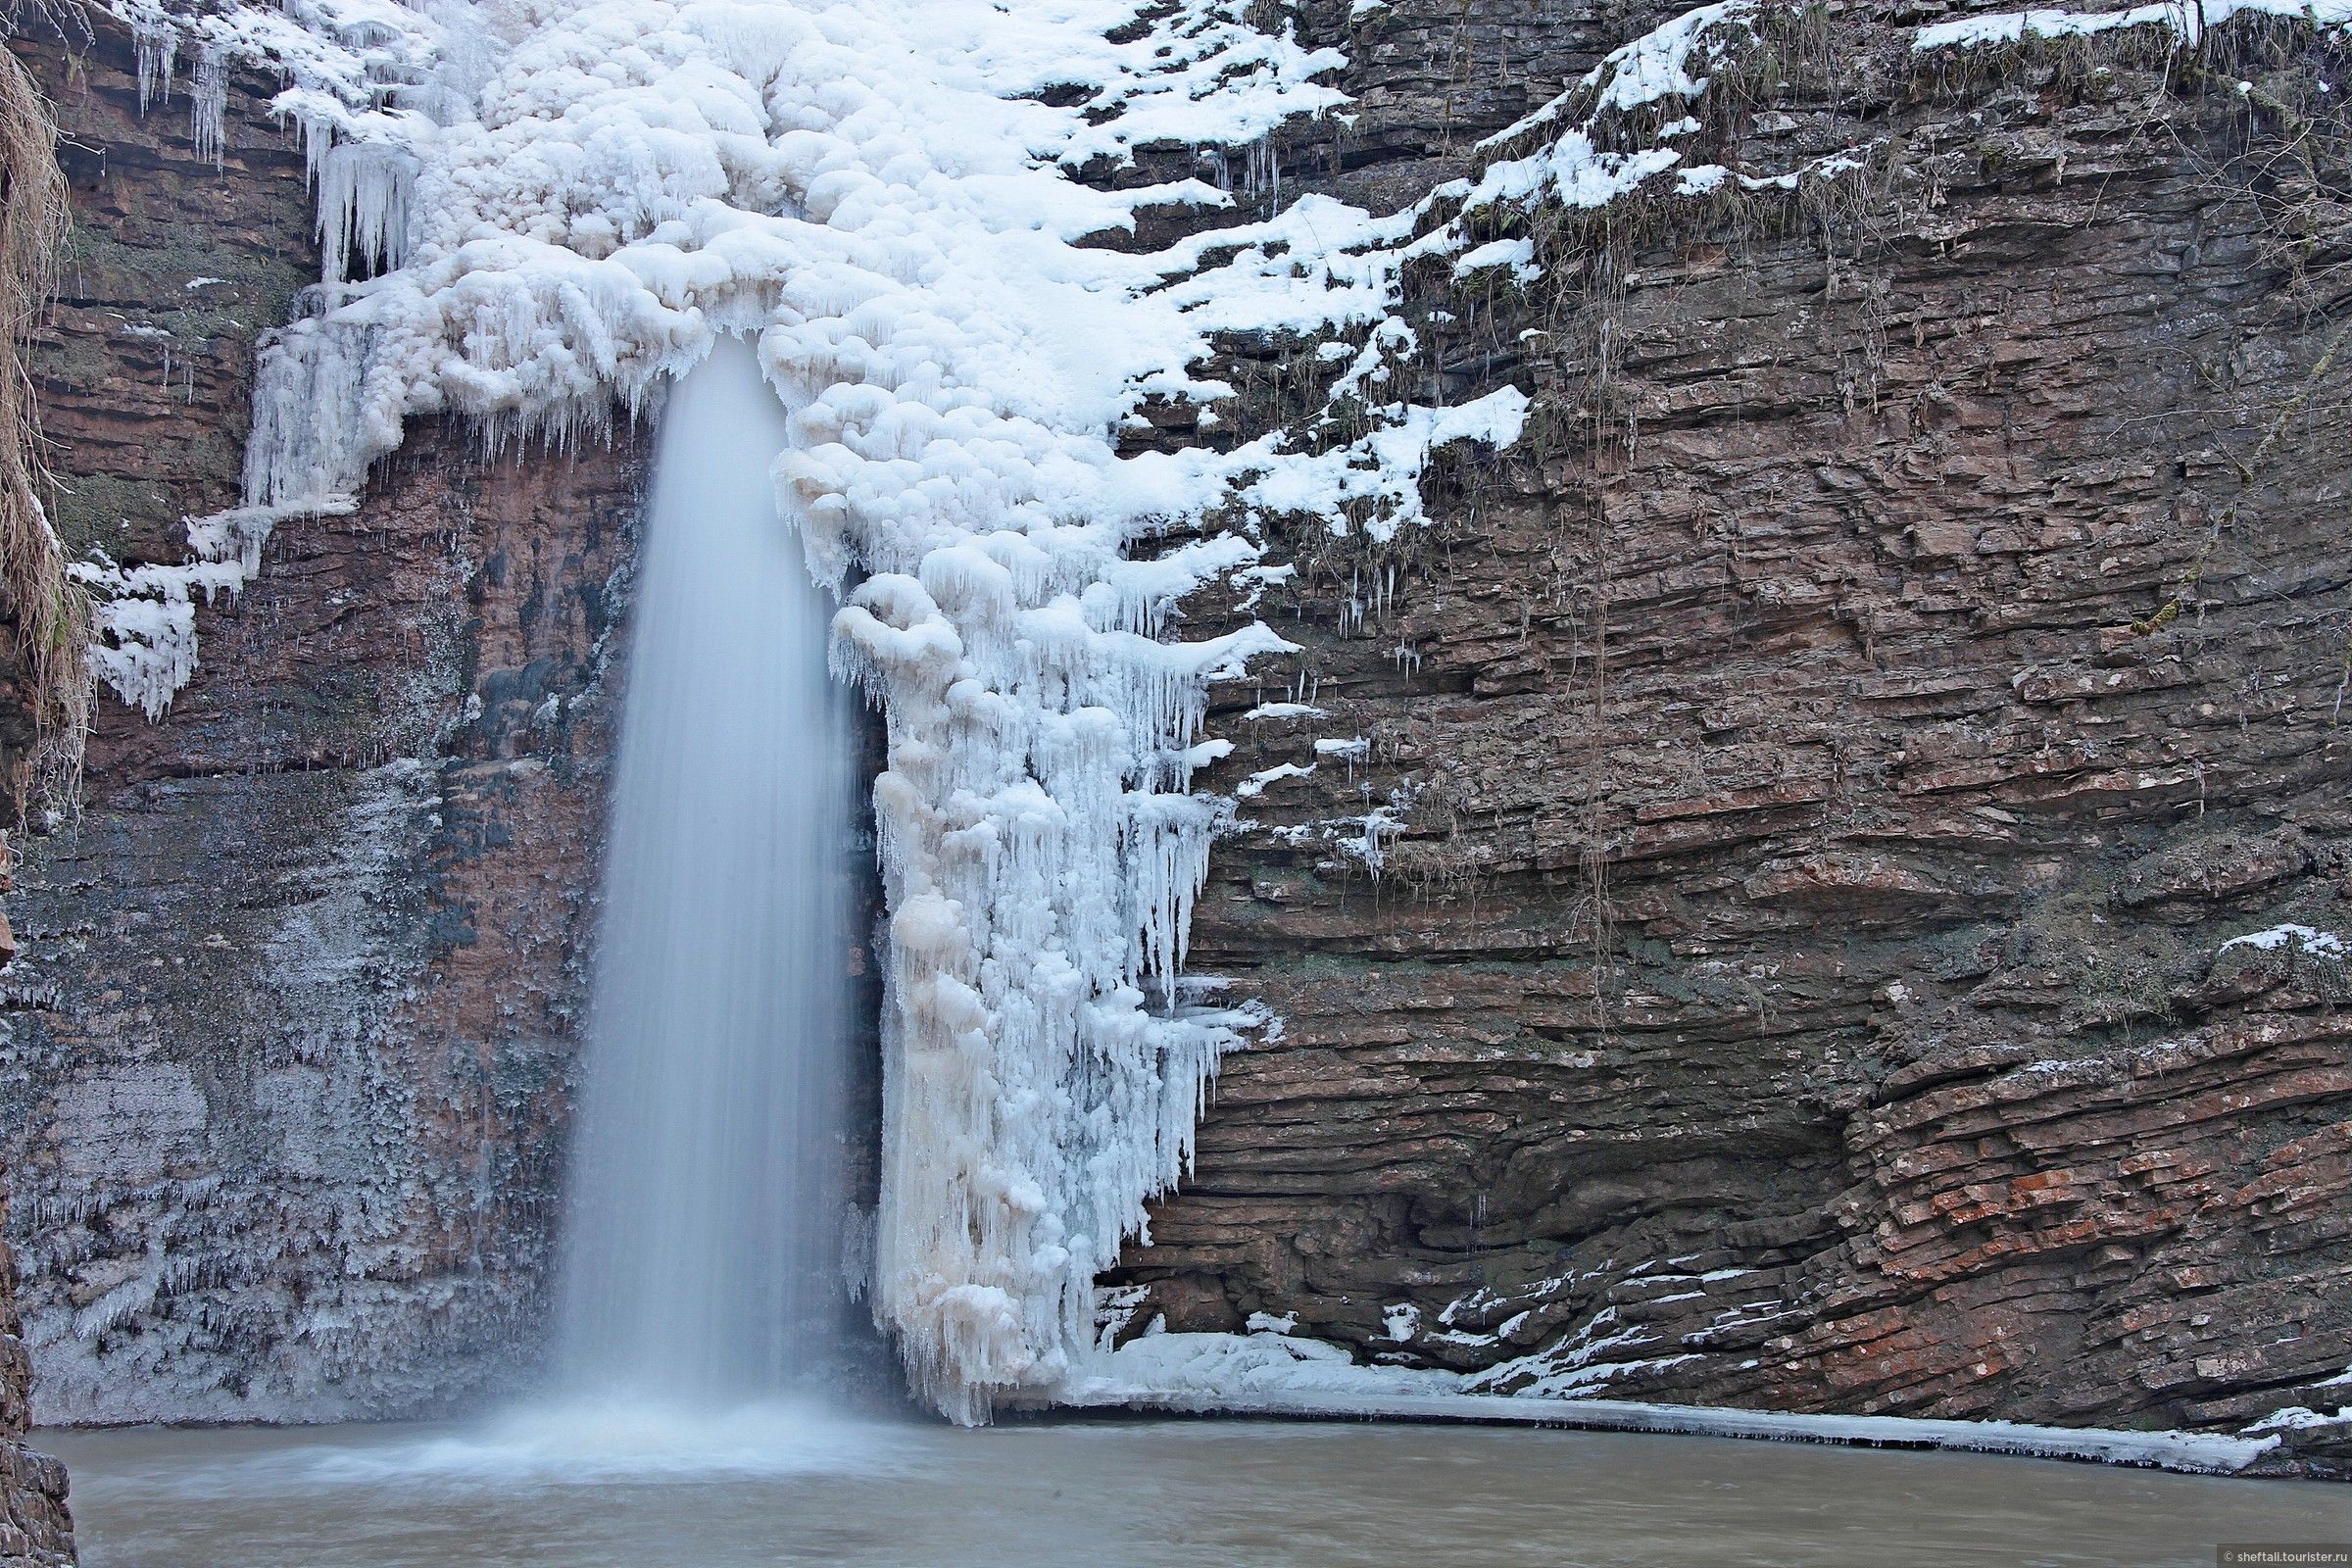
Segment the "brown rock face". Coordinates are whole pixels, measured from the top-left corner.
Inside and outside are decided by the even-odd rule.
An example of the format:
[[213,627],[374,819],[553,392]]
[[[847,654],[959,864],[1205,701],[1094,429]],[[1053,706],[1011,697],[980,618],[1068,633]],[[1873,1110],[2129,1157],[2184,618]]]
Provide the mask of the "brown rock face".
[[[7,1568],[57,1568],[74,1561],[71,1522],[67,1507],[68,1479],[62,1463],[24,1447],[19,1440],[30,1423],[26,1395],[31,1377],[14,1298],[15,1269],[8,1248],[0,1247],[0,1564]],[[5,1199],[0,1197],[0,1218],[4,1218]]]
[[[45,1420],[303,1418],[429,1407],[492,1389],[533,1343],[566,1100],[564,1074],[584,994],[579,953],[591,928],[617,614],[631,556],[640,457],[628,434],[579,454],[485,458],[467,431],[425,427],[376,478],[360,514],[281,527],[251,592],[201,613],[202,670],[159,725],[106,699],[89,750],[82,818],[32,847],[14,906],[30,951],[8,975],[0,1096],[40,1412]],[[60,50],[34,50],[71,139],[77,226],[53,337],[34,364],[71,538],[125,561],[181,559],[180,518],[235,502],[255,339],[316,270],[299,154],[268,127],[265,80],[233,84],[225,171],[196,164],[177,112],[138,116],[128,39],[104,29],[70,73]]]
[[[42,304],[41,271],[53,258],[63,201],[63,177],[52,157],[54,133],[32,81],[14,58],[0,58],[0,534],[7,535],[6,567],[0,567],[0,822],[12,827],[24,821],[35,791],[51,781],[39,762],[45,742],[79,738],[80,699],[44,690],[43,666],[69,671],[69,691],[79,691],[71,674],[81,651],[55,549],[24,550],[30,529],[40,525],[41,500],[33,490],[34,455],[21,352],[27,325]],[[0,1241],[0,1568],[58,1568],[75,1559],[63,1465],[25,1447],[30,1373],[17,1303],[15,1257]],[[12,891],[15,855],[6,833],[0,833],[0,895]],[[20,950],[10,921],[0,912],[0,970]],[[5,1231],[8,1167],[0,1159],[0,1233]]]
[[35,1222],[19,1231],[44,1418],[302,1417],[426,1406],[496,1381],[534,1320],[564,1122],[564,1074],[585,990],[578,954],[591,928],[609,698],[603,620],[627,559],[634,476],[629,449],[534,466],[481,463],[449,431],[386,473],[359,517],[288,526],[272,542],[255,589],[203,623],[209,662],[161,726],[116,710],[93,739],[83,820],[28,857],[18,905],[33,948],[12,982],[17,1193]]
[[[2337,721],[2352,616],[2341,164],[2279,165],[2293,112],[2325,149],[2343,128],[2308,88],[2352,65],[2294,28],[2240,29],[2187,62],[2134,39],[1918,62],[1891,9],[1791,20],[1706,99],[1703,155],[1769,169],[1858,146],[1865,168],[1804,191],[1545,217],[1531,232],[1546,274],[1526,289],[1416,283],[1439,349],[1418,398],[1458,402],[1511,380],[1536,400],[1525,439],[1440,474],[1427,528],[1379,549],[1306,524],[1275,550],[1302,566],[1259,611],[1305,651],[1211,721],[1238,745],[1210,787],[1309,763],[1249,799],[1200,906],[1193,962],[1272,1007],[1283,1027],[1227,1061],[1196,1173],[1120,1272],[1174,1328],[1234,1329],[1261,1310],[1374,1356],[1493,1374],[1494,1386],[1794,1409],[2235,1429],[2284,1405],[2335,1406],[2352,1348],[2352,970],[2322,942],[2234,943],[2286,925],[2352,934],[2351,759]],[[203,614],[203,669],[160,726],[105,707],[81,822],[33,846],[15,908],[27,948],[6,984],[0,1112],[45,1417],[284,1417],[423,1409],[490,1384],[524,1356],[552,1228],[639,459],[633,441],[516,466],[432,427],[379,476],[361,514],[285,526],[247,596]],[[39,376],[70,543],[129,561],[177,559],[178,518],[233,500],[255,337],[316,271],[298,156],[266,128],[258,81],[233,84],[225,171],[195,165],[175,112],[137,117],[127,39],[106,32],[75,72],[35,49],[70,131],[79,232]],[[1285,180],[1394,208],[1469,166],[1473,148],[1661,15],[1399,0],[1368,14],[1314,0],[1303,32],[1349,48],[1356,121],[1281,139]],[[1279,344],[1236,344],[1230,370],[1262,421],[1295,409],[1301,375]],[[2346,1465],[2316,1428],[2296,1441],[2316,1473]],[[1277,697],[1317,711],[1245,718]]]
[[[1907,30],[1846,17],[1825,38],[1778,28],[1767,83],[1722,72],[1704,152],[1766,167],[1859,144],[1869,167],[1839,198],[1741,213],[1686,201],[1535,232],[1547,276],[1528,290],[1443,296],[1448,397],[1515,379],[1538,403],[1530,433],[1499,465],[1458,466],[1430,531],[1386,551],[1311,545],[1296,590],[1263,609],[1305,652],[1224,711],[1223,788],[1286,762],[1315,770],[1266,787],[1211,871],[1193,956],[1281,1016],[1281,1033],[1227,1060],[1192,1180],[1121,1271],[1176,1328],[1234,1329],[1260,1310],[1385,1359],[1475,1370],[1522,1359],[1493,1384],[1788,1409],[2236,1429],[2283,1405],[2336,1406],[2352,1352],[2352,968],[2325,943],[2231,944],[2281,923],[2352,931],[2352,747],[2338,723],[2352,609],[2342,271],[2348,208],[2247,172],[2286,130],[2260,109],[2344,64],[2305,32],[2235,32],[2164,79],[2161,48],[1998,52],[1939,71],[1910,59]],[[1255,697],[1306,701],[1318,715],[1246,722]],[[1511,34],[1464,13],[1472,52],[1510,53]],[[1395,6],[1401,38],[1433,13]]]

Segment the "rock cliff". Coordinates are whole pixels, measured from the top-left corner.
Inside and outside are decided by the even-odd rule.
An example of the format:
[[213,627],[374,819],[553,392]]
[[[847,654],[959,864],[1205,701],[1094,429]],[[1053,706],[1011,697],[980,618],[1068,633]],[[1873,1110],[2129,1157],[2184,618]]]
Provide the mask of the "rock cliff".
[[0,1247],[0,1564],[7,1568],[51,1568],[74,1561],[71,1522],[66,1507],[68,1480],[64,1467],[54,1459],[25,1447],[20,1439],[31,1422],[27,1395],[31,1375],[14,1298],[15,1267],[8,1250]]
[[[1522,234],[1544,274],[1416,275],[1412,307],[1445,347],[1420,396],[1453,403],[1509,382],[1536,400],[1524,439],[1437,475],[1426,527],[1379,545],[1303,520],[1278,551],[1300,568],[1256,608],[1302,651],[1223,699],[1211,726],[1236,746],[1206,782],[1241,799],[1197,916],[1192,962],[1282,1020],[1225,1065],[1195,1173],[1118,1272],[1150,1324],[1238,1331],[1263,1313],[1375,1358],[1493,1373],[1494,1386],[1785,1408],[2233,1430],[2328,1396],[2352,1362],[2352,979],[2340,948],[2352,859],[2341,705],[2352,633],[2346,168],[2342,46],[2257,17],[2180,50],[2167,33],[1915,51],[1933,6],[1773,11],[1685,131],[1736,170],[1852,158],[1836,180],[1718,188],[1540,218]],[[463,430],[428,428],[379,474],[360,514],[282,527],[252,589],[201,612],[205,664],[161,724],[102,704],[79,821],[32,846],[13,907],[29,949],[8,983],[0,1101],[40,1410],[48,1420],[299,1417],[428,1409],[527,1360],[553,1211],[638,476],[633,435],[564,453],[480,454]],[[65,123],[78,229],[37,375],[71,548],[175,561],[180,517],[232,500],[254,342],[317,271],[299,156],[261,112],[268,83],[232,79],[222,167],[200,163],[175,108],[140,109],[130,39],[104,27],[87,47],[24,44]],[[1277,139],[1284,184],[1392,209],[1426,192],[1664,10],[1311,0],[1301,33],[1346,48],[1356,115]],[[1218,438],[1178,411],[1138,444],[1238,438],[1289,416],[1325,372],[1276,339],[1228,346],[1243,404]],[[2340,1427],[2303,1426],[2299,1462],[2341,1470]]]
[[[428,1408],[495,1385],[535,1324],[562,1147],[564,1064],[585,992],[576,953],[592,918],[616,612],[625,596],[640,459],[631,435],[561,454],[483,453],[466,430],[421,430],[354,514],[281,529],[251,591],[202,610],[205,665],[160,724],[104,699],[88,743],[81,816],[29,848],[14,906],[29,951],[8,981],[0,1091],[39,1412],[45,1421],[289,1418]],[[268,119],[269,80],[232,78],[220,168],[195,157],[183,98],[140,108],[133,41],[98,18],[94,40],[22,42],[63,123],[75,217],[54,321],[32,360],[69,547],[131,564],[183,558],[182,518],[235,502],[256,341],[318,274],[301,154]]]
[[[0,894],[9,891],[16,858],[10,836],[66,792],[79,744],[89,686],[83,666],[87,609],[66,583],[63,554],[43,518],[36,438],[22,353],[30,328],[45,303],[65,215],[63,180],[55,159],[56,133],[32,81],[13,58],[0,59]],[[0,1564],[7,1568],[54,1568],[74,1558],[66,1473],[56,1461],[25,1447],[30,1371],[15,1296],[14,1254],[0,1244]],[[4,915],[0,915],[0,969],[13,960],[19,946]],[[8,1164],[0,1158],[0,1236],[6,1231]]]
[[[1464,398],[1506,376],[1534,393],[1543,424],[1500,463],[1454,472],[1428,532],[1377,550],[1299,537],[1300,575],[1258,608],[1305,651],[1223,712],[1222,788],[1259,786],[1200,907],[1194,962],[1273,1008],[1282,1030],[1225,1064],[1196,1172],[1120,1274],[1172,1328],[1237,1329],[1261,1312],[1378,1359],[1494,1372],[1489,1386],[1791,1409],[2238,1429],[2284,1405],[2332,1408],[2352,1358],[2352,1029],[2342,933],[2352,873],[2352,748],[2339,724],[2352,633],[2345,206],[2339,49],[2263,21],[2174,55],[2169,40],[2020,45],[1948,60],[1914,51],[1909,9],[1783,13],[1710,95],[1709,155],[1750,169],[1856,148],[1865,169],[1834,198],[1678,199],[1534,231],[1542,282],[1428,290],[1424,307],[1455,313],[1445,389]],[[1514,7],[1396,7],[1355,25],[1360,124],[1295,154],[1301,177],[1377,190],[1395,160],[1420,183],[1463,171],[1466,147],[1625,35],[1613,20],[1536,26]],[[2341,1426],[2292,1437],[2341,1470]]]

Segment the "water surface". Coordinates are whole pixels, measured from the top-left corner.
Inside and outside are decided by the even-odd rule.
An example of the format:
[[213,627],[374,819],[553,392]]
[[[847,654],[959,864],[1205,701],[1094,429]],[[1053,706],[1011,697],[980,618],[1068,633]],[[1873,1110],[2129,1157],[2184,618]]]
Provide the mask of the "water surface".
[[976,1431],[782,1406],[721,1421],[644,1426],[566,1411],[493,1425],[48,1432],[41,1441],[70,1463],[85,1568],[730,1568],[804,1563],[1031,1568],[1124,1565],[1772,1565],[2212,1564],[2217,1542],[2352,1541],[2352,1488],[2314,1483],[2241,1481],[1979,1455],[1879,1451],[1681,1437],[1437,1426],[1124,1419],[1020,1423]]

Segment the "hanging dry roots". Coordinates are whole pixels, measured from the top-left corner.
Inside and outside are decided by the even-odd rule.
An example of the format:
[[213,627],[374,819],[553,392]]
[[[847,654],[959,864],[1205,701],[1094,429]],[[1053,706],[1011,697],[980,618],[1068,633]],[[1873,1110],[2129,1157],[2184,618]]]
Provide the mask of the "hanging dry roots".
[[92,690],[85,658],[90,613],[85,594],[66,578],[63,548],[40,501],[43,473],[32,390],[24,360],[27,336],[50,292],[67,220],[65,183],[55,159],[56,129],[39,92],[14,55],[0,49],[0,706],[15,711],[0,723],[0,789],[18,825],[36,808],[66,808],[74,796]]

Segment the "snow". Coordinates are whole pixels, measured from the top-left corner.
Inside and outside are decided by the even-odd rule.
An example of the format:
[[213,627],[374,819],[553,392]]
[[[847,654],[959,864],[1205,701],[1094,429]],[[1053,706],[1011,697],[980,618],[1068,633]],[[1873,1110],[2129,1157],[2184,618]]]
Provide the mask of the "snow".
[[1311,514],[1331,519],[1334,531],[1345,531],[1347,511],[1354,503],[1369,503],[1373,509],[1362,530],[1377,542],[1390,539],[1403,526],[1427,521],[1420,495],[1421,479],[1433,456],[1457,441],[1506,447],[1516,441],[1524,426],[1530,401],[1517,388],[1506,386],[1472,402],[1450,408],[1394,405],[1373,411],[1384,422],[1356,440],[1309,456],[1286,453],[1280,432],[1242,449],[1233,458],[1237,466],[1263,468],[1240,489],[1241,498],[1267,513]]
[[[1451,256],[1455,277],[1470,278],[1489,269],[1504,268],[1522,284],[1543,274],[1531,240],[1519,232],[1531,208],[1545,204],[1575,210],[1596,210],[1625,199],[1673,172],[1675,196],[1701,196],[1735,176],[1748,189],[1794,188],[1802,178],[1834,177],[1862,166],[1853,151],[1817,158],[1793,170],[1760,176],[1711,166],[1687,166],[1684,150],[1668,144],[1694,133],[1701,123],[1685,110],[1705,93],[1713,74],[1753,33],[1754,0],[1720,0],[1686,11],[1609,54],[1583,77],[1535,112],[1477,144],[1486,160],[1473,176],[1441,186],[1395,220],[1387,235],[1368,231],[1356,243],[1371,257],[1387,256],[1393,267],[1425,256]],[[1377,384],[1392,374],[1404,345],[1382,336],[1396,324],[1392,320],[1376,328],[1363,356],[1333,390],[1338,393]],[[1369,531],[1378,539],[1418,514],[1381,494]],[[1279,511],[1289,497],[1262,487],[1254,498]],[[1387,453],[1356,453],[1348,468],[1388,461]],[[1341,503],[1359,498],[1345,487],[1335,487]],[[1323,501],[1334,499],[1328,476]],[[1472,241],[1498,228],[1499,236]]]
[[1865,167],[1861,154],[1868,148],[1851,148],[1811,160],[1774,175],[1754,175],[1714,164],[1686,166],[1677,173],[1677,189],[1680,194],[1696,196],[1711,193],[1728,183],[1736,183],[1744,190],[1795,190],[1804,178],[1831,178]]
[[1609,75],[1597,105],[1623,112],[1671,96],[1689,98],[1703,91],[1707,78],[1693,74],[1691,67],[1708,33],[1722,24],[1746,17],[1755,11],[1754,0],[1721,0],[1689,11],[1612,53],[1604,63]]
[[2216,953],[2226,953],[2234,948],[2245,947],[2261,952],[2277,952],[2293,942],[2293,951],[2308,956],[2340,960],[2347,955],[2344,940],[2336,934],[2294,923],[2284,923],[2264,930],[2231,938],[2222,943]]
[[1256,798],[1270,785],[1290,779],[1307,777],[1315,772],[1315,764],[1282,763],[1254,773],[1237,785],[1234,792],[1237,800]]
[[1576,1397],[1618,1380],[1698,1359],[1696,1355],[1681,1354],[1627,1358],[1621,1353],[1653,1343],[1654,1337],[1619,1324],[1616,1306],[1603,1307],[1573,1333],[1533,1353],[1499,1363],[1463,1379],[1463,1392],[1508,1392],[1519,1397]]
[[1924,27],[1916,34],[1913,47],[1921,51],[2022,41],[2026,37],[2055,38],[2081,36],[2144,25],[2162,25],[2192,44],[2207,30],[2239,15],[2252,14],[2303,19],[2319,28],[2352,25],[2352,0],[2162,0],[2151,3],[2121,11],[2081,13],[2055,9],[2037,9],[1965,17]]
[[2236,1436],[2059,1427],[2007,1422],[1801,1414],[1588,1398],[1465,1393],[1457,1374],[1354,1363],[1341,1348],[1269,1332],[1246,1335],[1146,1333],[1114,1350],[1101,1352],[1061,1395],[1071,1404],[1254,1415],[1297,1415],[1476,1422],[1698,1435],[1872,1446],[1933,1448],[2082,1459],[2193,1472],[2240,1472],[2279,1445],[2276,1432]]
[[1524,238],[1493,240],[1464,253],[1454,264],[1454,275],[1464,277],[1486,269],[1507,269],[1516,282],[1526,283],[1542,275],[1543,269],[1534,262],[1534,241]]

